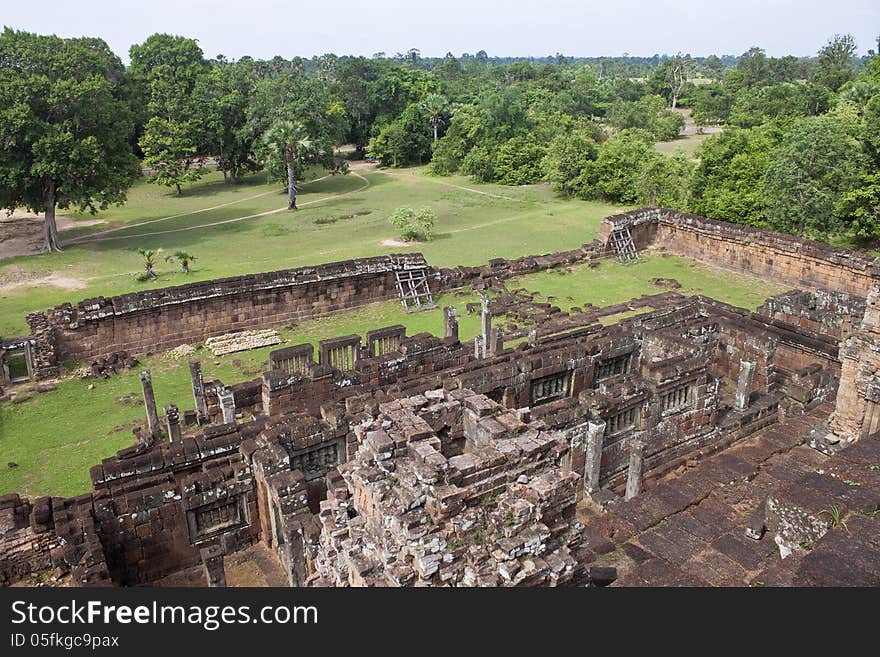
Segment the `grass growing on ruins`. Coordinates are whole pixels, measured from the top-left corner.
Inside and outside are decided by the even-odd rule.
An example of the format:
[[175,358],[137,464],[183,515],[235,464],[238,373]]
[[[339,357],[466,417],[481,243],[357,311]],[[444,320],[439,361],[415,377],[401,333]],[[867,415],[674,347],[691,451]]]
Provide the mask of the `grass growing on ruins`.
[[[442,305],[454,305],[458,309],[461,339],[468,340],[479,332],[479,315],[466,313],[466,303],[479,300],[473,292],[439,296],[438,309],[420,313],[406,314],[398,301],[385,302],[280,329],[283,345],[216,357],[203,347],[193,356],[173,359],[166,353],[141,358],[140,367],[106,380],[82,380],[69,378],[59,382],[57,390],[36,395],[21,404],[0,403],[0,452],[4,455],[0,475],[0,494],[16,490],[31,495],[76,495],[89,489],[88,468],[132,442],[131,429],[144,421],[138,372],[150,368],[159,407],[174,403],[183,408],[192,407],[187,360],[195,357],[202,361],[205,380],[219,379],[228,384],[256,378],[268,367],[268,352],[276,348],[354,333],[363,335],[369,330],[395,324],[406,324],[408,336],[421,332],[443,335]],[[785,289],[747,276],[737,275],[678,257],[648,253],[637,264],[623,265],[607,260],[594,270],[584,266],[573,267],[571,273],[543,272],[529,275],[507,282],[510,289],[520,286],[539,293],[566,310],[589,302],[600,308],[664,290],[650,283],[651,278],[674,278],[682,284],[682,294],[702,293],[753,310],[767,297]],[[604,318],[614,322],[638,313],[630,312]],[[8,468],[10,460],[19,467]]]
[[[22,404],[0,403],[0,493],[19,492],[32,496],[51,495],[69,496],[83,493],[90,488],[88,469],[134,441],[130,430],[144,422],[145,413],[138,374],[144,369],[150,369],[159,409],[174,402],[182,409],[193,407],[187,360],[193,358],[201,359],[205,381],[217,379],[229,384],[259,377],[268,367],[268,353],[273,349],[308,342],[315,344],[322,339],[366,331],[395,324],[406,324],[409,336],[423,331],[442,336],[443,325],[442,305],[454,305],[458,309],[461,339],[471,339],[479,330],[479,315],[466,313],[466,303],[479,300],[474,294],[440,296],[438,309],[421,313],[406,314],[398,301],[389,301],[342,313],[330,319],[310,320],[278,331],[286,342],[281,345],[215,357],[204,346],[191,356],[174,359],[168,353],[139,358],[141,366],[106,379],[62,379],[54,391],[34,395]],[[9,461],[18,465],[11,469]]]
[[586,264],[572,267],[570,273],[563,270],[543,271],[508,281],[508,288],[523,287],[533,291],[540,291],[544,298],[553,297],[553,303],[566,311],[589,304],[599,307],[612,305],[645,295],[657,294],[669,288],[654,286],[650,281],[654,278],[673,278],[683,286],[675,291],[684,295],[701,294],[753,311],[768,297],[786,290],[790,286],[781,286],[747,275],[737,274],[684,258],[657,253],[643,253],[638,263],[622,265],[612,260],[602,261],[596,269],[590,269]]
[[[476,265],[495,257],[514,257],[570,249],[593,240],[603,217],[624,209],[606,204],[559,198],[547,185],[514,188],[496,185],[475,185],[463,177],[434,178],[421,168],[383,172],[368,167],[344,176],[333,176],[305,184],[299,197],[300,211],[258,215],[286,207],[286,199],[279,185],[267,185],[261,175],[251,176],[240,186],[224,185],[220,174],[212,174],[178,198],[154,185],[140,183],[130,191],[128,205],[98,213],[97,218],[108,222],[63,232],[63,240],[86,235],[115,239],[68,245],[62,254],[28,256],[0,260],[0,336],[26,335],[25,314],[64,302],[181,284],[194,281],[390,253],[421,251],[433,266]],[[427,243],[402,244],[387,218],[400,206],[431,207],[437,214],[434,239]],[[162,249],[158,261],[159,279],[146,284],[135,281],[143,267],[136,248]],[[197,256],[191,275],[183,275],[175,263],[165,263],[164,256],[183,249]],[[101,231],[121,227],[125,230],[97,235]]]

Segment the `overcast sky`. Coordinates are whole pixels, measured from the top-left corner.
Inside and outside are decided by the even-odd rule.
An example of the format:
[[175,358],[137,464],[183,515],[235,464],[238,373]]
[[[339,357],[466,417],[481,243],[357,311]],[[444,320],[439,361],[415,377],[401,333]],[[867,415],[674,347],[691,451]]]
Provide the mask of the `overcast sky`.
[[245,54],[258,58],[304,56],[326,53],[368,55],[381,51],[391,54],[418,47],[424,57],[484,50],[491,56],[543,56],[558,53],[577,56],[674,54],[677,50],[695,55],[740,54],[755,44],[771,55],[812,55],[835,33],[853,33],[861,53],[875,46],[880,27],[880,0],[675,0],[539,0],[317,0],[53,0],[0,0],[0,23],[17,29],[63,36],[100,36],[127,62],[129,46],[158,31],[196,38],[208,58],[221,54],[236,59]]

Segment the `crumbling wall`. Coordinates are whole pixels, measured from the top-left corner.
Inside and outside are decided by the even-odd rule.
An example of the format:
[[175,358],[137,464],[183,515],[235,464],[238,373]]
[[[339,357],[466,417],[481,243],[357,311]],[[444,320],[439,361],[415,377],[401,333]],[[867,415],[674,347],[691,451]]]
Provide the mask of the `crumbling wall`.
[[395,297],[397,290],[394,272],[401,269],[425,269],[427,265],[421,253],[375,257],[296,269],[208,281],[123,295],[108,299],[103,297],[83,301],[75,306],[64,304],[45,313],[32,315],[31,326],[46,324],[53,331],[57,346],[56,360],[61,361],[101,356],[116,351],[138,353],[159,351],[236,330],[280,325],[288,322],[323,316],[341,310]]

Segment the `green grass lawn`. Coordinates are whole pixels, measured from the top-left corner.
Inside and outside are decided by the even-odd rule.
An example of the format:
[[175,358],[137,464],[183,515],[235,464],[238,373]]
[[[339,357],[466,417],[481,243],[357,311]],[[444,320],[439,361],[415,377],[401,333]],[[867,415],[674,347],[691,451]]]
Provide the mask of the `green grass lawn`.
[[637,263],[623,265],[612,260],[602,261],[598,268],[592,269],[585,265],[574,266],[569,274],[562,270],[544,271],[510,280],[507,284],[510,289],[520,287],[540,291],[543,297],[555,297],[553,303],[566,311],[589,304],[599,307],[614,305],[640,296],[656,294],[666,290],[650,283],[652,278],[675,278],[683,287],[674,291],[686,295],[701,294],[753,311],[768,297],[786,290],[788,286],[779,286],[757,278],[727,271],[684,258],[649,252],[643,254]]
[[[165,353],[142,358],[138,368],[103,379],[82,380],[70,377],[60,381],[56,390],[34,395],[22,404],[0,403],[0,494],[19,492],[32,496],[48,494],[66,496],[81,494],[90,488],[88,468],[133,442],[131,430],[145,419],[139,375],[143,369],[151,370],[159,411],[172,402],[182,408],[193,408],[187,359],[201,359],[205,381],[217,379],[230,384],[259,377],[268,367],[268,353],[274,349],[309,342],[315,344],[322,339],[366,331],[396,324],[406,324],[409,336],[423,331],[443,335],[443,305],[453,305],[458,309],[461,339],[471,339],[479,330],[479,314],[466,314],[465,303],[478,301],[478,296],[471,295],[445,295],[436,299],[439,305],[436,310],[407,314],[398,301],[389,301],[342,313],[330,319],[311,320],[278,331],[286,342],[281,345],[216,357],[203,346],[192,356],[176,359]],[[18,464],[15,468],[8,467],[9,461]]]
[[699,147],[712,134],[693,134],[695,135],[682,136],[672,140],[655,143],[655,149],[662,154],[668,156],[672,155],[677,151],[683,152],[685,156],[691,159],[696,159],[696,152]]
[[[241,221],[207,225],[285,208],[286,198],[278,185],[267,185],[261,175],[249,177],[239,186],[224,185],[219,174],[212,174],[178,198],[165,189],[139,182],[131,191],[125,207],[109,209],[96,215],[108,223],[63,232],[64,239],[120,228],[124,229],[103,235],[114,240],[69,245],[62,254],[21,257],[0,261],[0,336],[27,334],[25,315],[33,310],[44,310],[59,303],[252,272],[267,271],[395,252],[422,251],[433,266],[476,265],[495,257],[511,257],[569,249],[594,240],[602,218],[626,208],[559,198],[548,186],[510,187],[487,185],[475,186],[463,177],[433,178],[419,168],[389,173],[366,170],[361,175],[333,176],[303,186],[297,212],[282,211]],[[430,243],[399,246],[382,244],[397,237],[387,218],[397,207],[406,206],[429,206],[437,213],[436,236]],[[163,249],[158,268],[159,280],[140,284],[136,279],[142,267],[136,248]],[[191,275],[185,276],[163,258],[183,248],[197,256]],[[450,185],[467,186],[485,193],[468,192]],[[55,282],[61,276],[66,289]]]

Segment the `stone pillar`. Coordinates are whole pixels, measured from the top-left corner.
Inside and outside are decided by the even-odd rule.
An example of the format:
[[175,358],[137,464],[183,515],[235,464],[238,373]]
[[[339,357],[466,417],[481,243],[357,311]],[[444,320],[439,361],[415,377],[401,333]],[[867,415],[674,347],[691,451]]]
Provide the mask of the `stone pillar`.
[[644,441],[633,437],[629,442],[630,457],[626,484],[625,499],[629,500],[636,496],[641,492],[643,477],[643,461]]
[[218,392],[218,397],[222,412],[223,422],[225,424],[234,423],[236,410],[235,405],[234,395],[232,390],[228,388],[224,388],[222,391]]
[[226,582],[223,551],[220,545],[215,544],[200,550],[201,559],[204,567],[207,583],[209,587],[226,587]]
[[475,357],[480,359],[485,357],[485,351],[483,338],[480,334],[474,338]]
[[143,371],[140,375],[142,386],[149,433],[155,439],[161,435],[161,428],[158,415],[155,397],[152,385],[151,375],[149,371]]
[[181,431],[179,411],[178,407],[174,405],[165,406],[166,425],[170,443],[171,442],[181,441]]
[[491,332],[488,355],[498,355],[504,350],[504,346],[503,330],[499,327]]
[[756,361],[741,360],[735,400],[735,406],[737,410],[744,410],[748,408],[749,402],[749,396],[756,366]]
[[601,462],[606,424],[604,421],[596,421],[590,420],[587,425],[586,436],[584,447],[585,453],[584,480],[584,488],[587,493],[593,492],[599,490],[600,486],[600,480]]
[[459,339],[459,326],[455,306],[446,306],[444,309],[444,337],[447,339],[451,339],[457,342]]
[[489,307],[489,299],[485,296],[481,296],[481,332],[483,348],[483,352],[482,356],[485,358],[489,349],[489,346],[492,340],[492,316]]
[[516,392],[514,388],[510,386],[506,386],[504,389],[502,399],[502,406],[508,409],[515,409],[517,405]]
[[193,393],[198,422],[201,424],[207,422],[207,405],[200,361],[194,360],[189,362]]
[[527,343],[531,346],[537,345],[537,329],[533,327],[528,330]]

